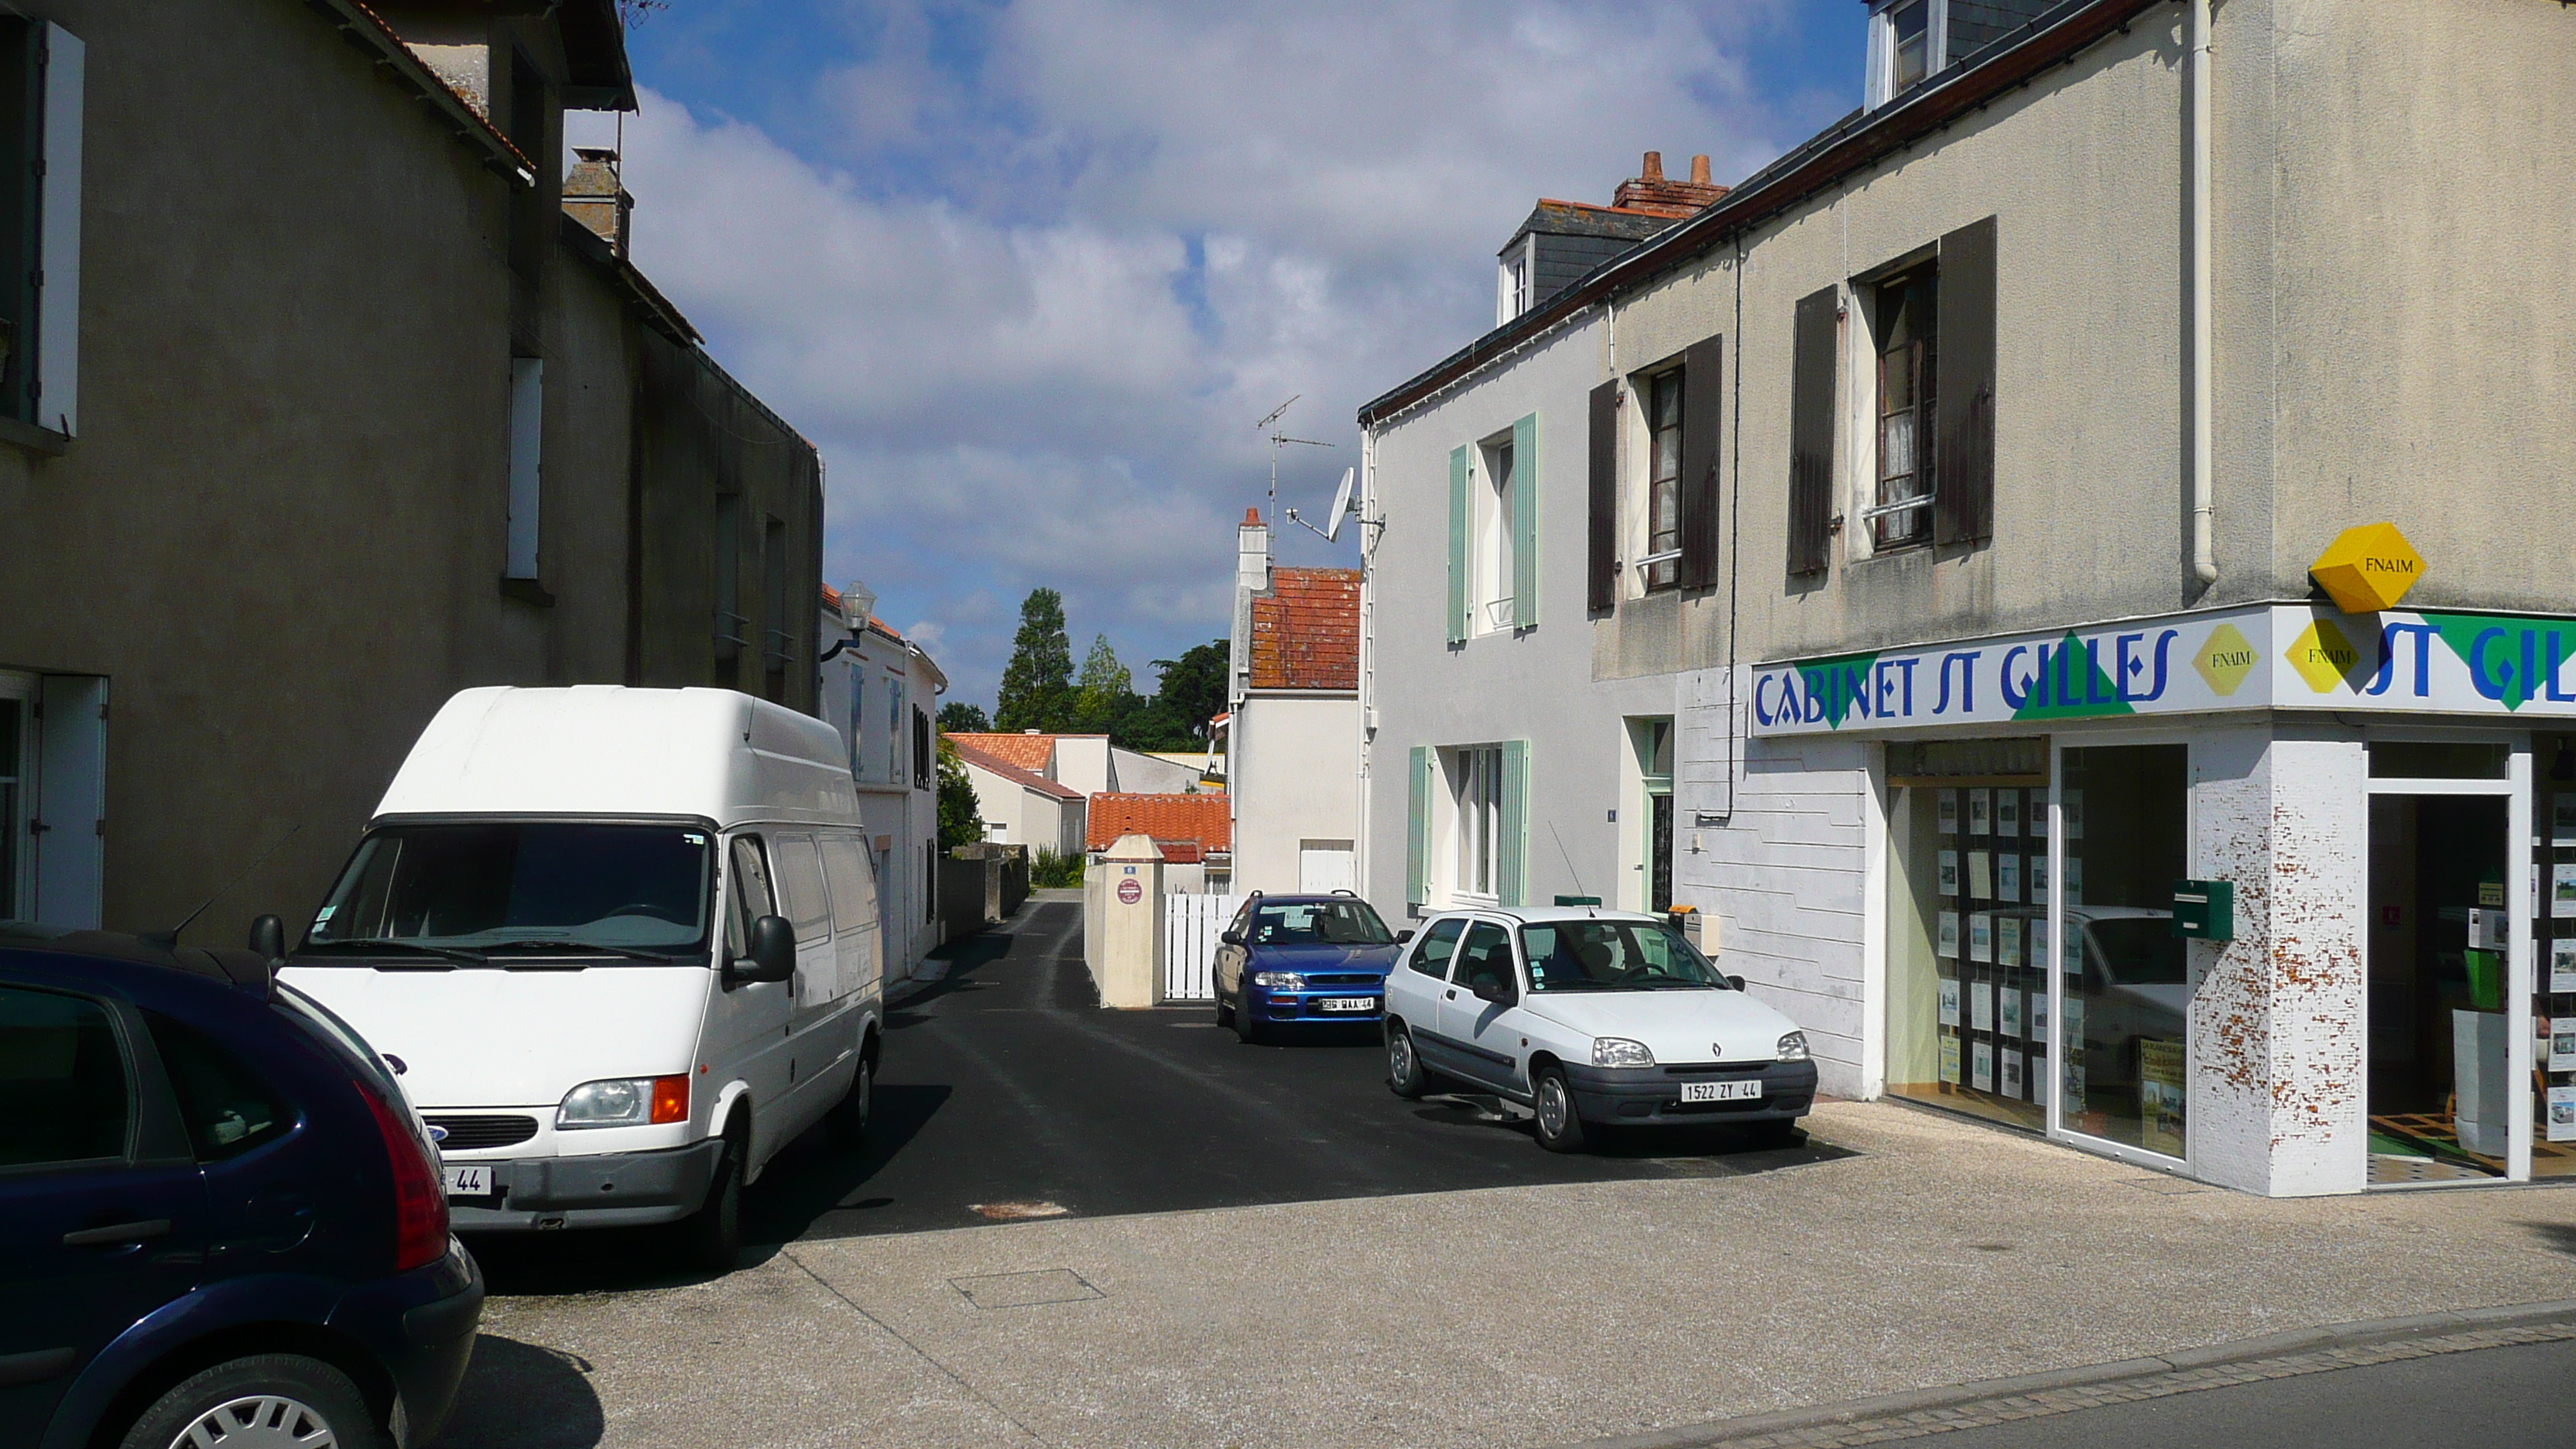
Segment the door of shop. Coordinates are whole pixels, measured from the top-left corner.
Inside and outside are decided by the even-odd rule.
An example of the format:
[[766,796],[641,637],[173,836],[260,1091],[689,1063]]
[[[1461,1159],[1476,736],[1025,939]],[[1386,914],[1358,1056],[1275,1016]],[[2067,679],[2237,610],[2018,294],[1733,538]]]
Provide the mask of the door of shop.
[[2512,841],[2530,826],[2514,777],[2527,769],[2528,756],[2505,743],[2376,741],[2369,743],[2370,797],[2367,1035],[2368,1183],[2382,1187],[2528,1178],[2531,1164],[2532,1109],[2528,947],[2531,891],[2514,864]]

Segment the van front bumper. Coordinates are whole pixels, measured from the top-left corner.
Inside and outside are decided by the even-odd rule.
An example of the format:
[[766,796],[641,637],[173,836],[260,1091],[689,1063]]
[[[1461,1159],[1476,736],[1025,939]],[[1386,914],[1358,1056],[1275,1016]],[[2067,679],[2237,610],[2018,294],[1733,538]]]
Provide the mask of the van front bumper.
[[496,1192],[489,1198],[450,1198],[452,1227],[461,1233],[655,1225],[674,1222],[694,1214],[703,1205],[724,1150],[723,1139],[713,1138],[681,1148],[641,1152],[519,1159],[489,1163]]

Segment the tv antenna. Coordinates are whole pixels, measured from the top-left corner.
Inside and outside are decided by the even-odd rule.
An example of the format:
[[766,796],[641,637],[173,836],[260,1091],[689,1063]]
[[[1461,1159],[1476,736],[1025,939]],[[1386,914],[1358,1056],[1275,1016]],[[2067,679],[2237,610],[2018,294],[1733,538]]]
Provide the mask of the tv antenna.
[[1301,398],[1301,394],[1292,396],[1255,424],[1256,430],[1267,432],[1270,446],[1270,479],[1268,499],[1273,514],[1277,509],[1277,467],[1278,447],[1287,444],[1331,448],[1337,445],[1326,442],[1289,436],[1275,426],[1293,404]]

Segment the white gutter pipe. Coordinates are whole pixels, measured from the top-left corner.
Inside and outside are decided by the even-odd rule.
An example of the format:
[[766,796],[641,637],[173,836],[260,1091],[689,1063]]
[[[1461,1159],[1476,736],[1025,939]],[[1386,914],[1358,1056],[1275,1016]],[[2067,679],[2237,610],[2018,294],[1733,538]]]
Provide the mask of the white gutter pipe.
[[2191,419],[2192,527],[2195,577],[2205,586],[2218,580],[2213,533],[2213,305],[2211,200],[2212,190],[2211,86],[2210,71],[2212,0],[2190,0],[2191,28],[2189,60],[2191,257]]

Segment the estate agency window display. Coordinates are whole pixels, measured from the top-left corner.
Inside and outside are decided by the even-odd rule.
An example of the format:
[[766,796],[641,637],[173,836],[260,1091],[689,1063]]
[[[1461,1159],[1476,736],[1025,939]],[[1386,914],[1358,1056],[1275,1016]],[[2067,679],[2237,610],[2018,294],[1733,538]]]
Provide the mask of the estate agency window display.
[[2181,1158],[2187,1114],[2187,955],[2170,918],[2172,883],[2186,873],[2187,747],[2166,745],[2067,747],[2056,813],[2059,917],[2050,918],[2051,817],[2048,741],[2022,739],[1892,745],[1888,1092],[2033,1130],[2046,1130],[2051,1088],[2061,1093],[2063,1128],[2149,1152]]
[[2534,826],[2539,919],[2535,923],[2534,1071],[2537,1094],[2531,1173],[2534,1178],[2576,1176],[2576,735],[2542,735],[2534,741]]

